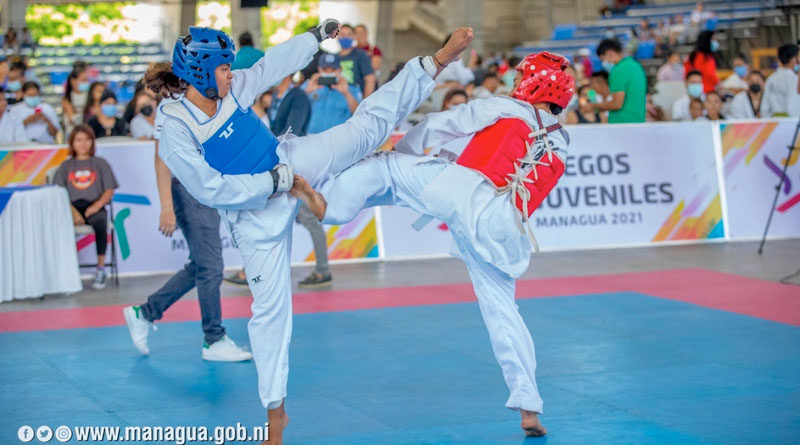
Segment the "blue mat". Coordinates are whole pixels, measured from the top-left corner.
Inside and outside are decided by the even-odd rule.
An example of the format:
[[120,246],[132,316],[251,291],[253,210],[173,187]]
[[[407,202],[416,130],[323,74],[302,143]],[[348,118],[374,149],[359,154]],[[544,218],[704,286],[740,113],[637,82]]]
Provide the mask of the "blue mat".
[[[299,315],[295,317],[287,407],[291,420],[284,439],[290,444],[612,444],[800,443],[800,328],[633,293],[616,294],[519,300],[520,309],[533,333],[538,359],[538,383],[546,406],[542,421],[549,431],[547,438],[523,438],[517,414],[503,408],[508,394],[476,304],[458,304]],[[0,334],[0,404],[0,444],[18,443],[17,431],[21,425],[122,426],[236,425],[263,425],[265,413],[257,399],[255,366],[251,363],[209,363],[201,360],[202,333],[198,322],[160,324],[150,338],[151,356],[141,358],[134,350],[125,327]],[[247,343],[246,319],[226,320],[229,335],[238,342]]]

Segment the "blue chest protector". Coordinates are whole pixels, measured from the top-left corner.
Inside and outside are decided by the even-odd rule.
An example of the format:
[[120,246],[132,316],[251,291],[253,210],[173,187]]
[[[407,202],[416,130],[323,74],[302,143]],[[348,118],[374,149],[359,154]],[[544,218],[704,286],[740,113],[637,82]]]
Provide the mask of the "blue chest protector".
[[271,170],[280,162],[276,151],[279,141],[253,111],[248,108],[244,110],[239,107],[232,95],[228,94],[221,102],[219,112],[206,123],[200,123],[182,102],[167,103],[161,107],[164,114],[178,119],[187,126],[193,136],[202,147],[203,156],[210,166],[223,174],[256,174]]

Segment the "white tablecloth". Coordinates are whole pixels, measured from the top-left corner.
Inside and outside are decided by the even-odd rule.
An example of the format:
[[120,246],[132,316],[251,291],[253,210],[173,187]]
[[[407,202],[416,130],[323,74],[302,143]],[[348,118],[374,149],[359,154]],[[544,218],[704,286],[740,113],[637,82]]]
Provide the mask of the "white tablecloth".
[[37,297],[47,294],[60,293],[72,293],[82,290],[79,271],[74,230],[67,191],[63,187],[53,186],[32,189],[14,192],[0,216],[0,301]]

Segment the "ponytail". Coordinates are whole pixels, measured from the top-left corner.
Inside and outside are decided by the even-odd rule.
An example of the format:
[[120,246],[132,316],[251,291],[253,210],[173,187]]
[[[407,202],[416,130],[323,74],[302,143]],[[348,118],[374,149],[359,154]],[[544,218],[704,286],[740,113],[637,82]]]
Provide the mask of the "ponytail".
[[169,62],[156,62],[150,64],[144,76],[143,81],[146,87],[161,97],[174,99],[178,96],[185,93],[187,87],[187,83],[175,75],[172,71],[172,64]]

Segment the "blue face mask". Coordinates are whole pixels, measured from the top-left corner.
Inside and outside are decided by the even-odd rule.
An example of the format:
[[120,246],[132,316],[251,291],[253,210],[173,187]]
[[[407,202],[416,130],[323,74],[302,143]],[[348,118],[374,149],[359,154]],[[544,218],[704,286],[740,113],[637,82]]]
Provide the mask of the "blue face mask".
[[743,78],[747,75],[748,70],[746,65],[741,65],[739,66],[734,66],[733,70],[738,77]]
[[30,97],[26,96],[25,98],[24,96],[24,101],[27,105],[31,107],[35,107],[39,105],[41,101],[41,97],[39,96],[34,96]]
[[341,37],[338,39],[342,49],[348,49],[352,47],[355,40],[351,38],[347,38]]
[[22,85],[20,81],[9,81],[7,84],[7,89],[12,92],[15,92],[21,90]]
[[82,92],[86,92],[89,90],[90,86],[91,85],[87,82],[80,82],[78,86],[78,91]]
[[615,63],[607,61],[602,61],[601,64],[603,68],[605,71],[610,73],[610,72],[613,68],[615,65]]
[[117,113],[117,105],[115,104],[104,104],[106,105],[102,105],[101,110],[102,114],[108,117],[115,117]]
[[717,52],[719,48],[719,42],[717,41],[711,41],[710,48],[712,52]]
[[793,68],[793,71],[796,73],[800,72],[800,64],[795,64]]
[[693,83],[688,85],[687,89],[688,91],[688,95],[694,98],[698,98],[702,96],[703,90],[703,84],[699,83]]

